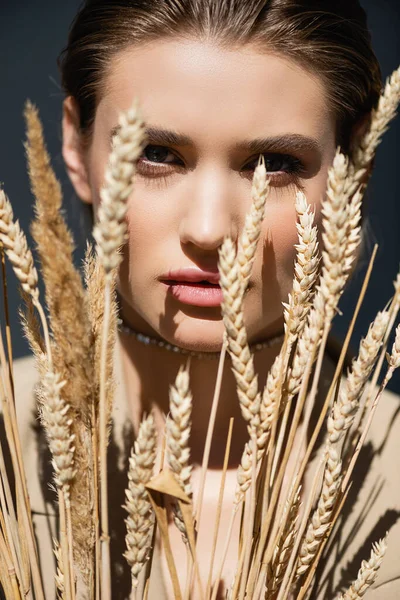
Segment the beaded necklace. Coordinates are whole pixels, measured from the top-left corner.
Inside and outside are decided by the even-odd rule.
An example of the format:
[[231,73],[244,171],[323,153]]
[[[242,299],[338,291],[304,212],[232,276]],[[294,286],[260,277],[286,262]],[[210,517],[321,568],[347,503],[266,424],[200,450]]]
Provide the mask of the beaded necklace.
[[[130,335],[143,344],[157,346],[171,352],[188,356],[191,356],[203,359],[215,359],[220,357],[220,352],[204,352],[187,350],[163,340],[160,340],[143,334],[137,331],[123,319],[120,311],[119,313],[117,322],[119,331],[127,335]],[[259,351],[265,348],[268,348],[283,342],[284,337],[284,333],[268,338],[262,342],[251,345],[250,348],[253,352]]]

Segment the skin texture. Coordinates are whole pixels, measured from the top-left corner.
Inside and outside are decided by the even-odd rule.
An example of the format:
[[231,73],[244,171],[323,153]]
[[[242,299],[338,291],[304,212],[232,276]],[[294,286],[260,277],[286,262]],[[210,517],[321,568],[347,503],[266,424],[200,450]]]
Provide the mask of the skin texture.
[[[135,188],[129,202],[129,237],[118,282],[124,316],[137,330],[189,349],[215,351],[221,348],[223,326],[219,308],[200,308],[184,305],[166,296],[166,288],[156,279],[171,269],[194,267],[216,271],[219,247],[227,234],[237,240],[251,202],[251,179],[259,154],[234,147],[248,140],[291,134],[312,137],[316,148],[293,149],[284,147],[279,150],[298,159],[305,165],[298,178],[283,171],[287,163],[276,161],[276,148],[270,146],[263,151],[272,177],[263,231],[245,303],[245,317],[250,343],[262,340],[282,330],[282,305],[291,289],[295,254],[293,246],[297,241],[294,201],[296,189],[301,188],[319,215],[321,201],[325,194],[327,173],[335,152],[335,123],[322,82],[314,75],[292,62],[271,53],[262,54],[250,47],[223,49],[210,42],[169,39],[125,50],[113,58],[102,82],[90,145],[84,148],[77,127],[79,119],[74,99],[68,97],[64,103],[63,154],[73,186],[83,201],[92,203],[96,212],[111,141],[111,131],[117,124],[119,112],[130,107],[134,95],[139,98],[147,125],[176,131],[192,138],[193,144],[168,147],[161,160],[170,164],[154,164],[162,175],[145,175],[142,162],[138,164]],[[122,356],[135,428],[143,411],[154,407],[161,427],[163,413],[168,412],[167,388],[174,379],[183,358],[153,347],[144,347],[130,337],[121,335]],[[238,463],[247,434],[237,406],[235,383],[226,362],[220,404],[213,442],[210,474],[206,490],[203,522],[207,524],[215,509],[215,494],[230,415],[235,417],[234,440],[225,503],[230,506],[235,480],[234,468]],[[194,398],[191,449],[194,465],[193,484],[196,491],[205,436],[218,362],[193,359],[191,363],[191,386]],[[256,353],[255,364],[263,386],[267,371],[279,349],[275,347]],[[199,555],[209,556],[207,525],[205,534],[199,533]],[[234,553],[228,559],[225,575],[229,580],[235,559]],[[182,547],[182,561],[176,560],[183,575],[185,551]],[[226,528],[229,512],[227,507],[220,527]],[[179,534],[171,531],[174,544],[179,545]],[[157,378],[153,369],[157,362]]]

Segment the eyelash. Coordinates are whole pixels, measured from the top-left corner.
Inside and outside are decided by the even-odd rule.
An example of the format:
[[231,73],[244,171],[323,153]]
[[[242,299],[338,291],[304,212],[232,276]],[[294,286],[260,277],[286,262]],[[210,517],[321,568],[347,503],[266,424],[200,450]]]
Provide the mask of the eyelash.
[[[266,162],[272,159],[278,159],[288,163],[285,171],[269,172],[270,183],[276,187],[284,187],[289,185],[293,185],[302,191],[303,188],[300,182],[301,175],[305,173],[305,167],[301,160],[291,155],[278,153],[263,153]],[[140,175],[152,179],[161,179],[164,183],[170,175],[174,173],[170,167],[180,168],[184,167],[175,163],[156,163],[143,158],[146,149],[150,148],[164,148],[173,154],[173,153],[168,147],[154,144],[148,144],[145,148],[137,164],[137,170]],[[244,171],[253,173],[258,161],[258,157],[246,163]],[[255,167],[248,168],[253,162]],[[252,175],[247,178],[252,179]],[[154,166],[158,164],[163,166]]]

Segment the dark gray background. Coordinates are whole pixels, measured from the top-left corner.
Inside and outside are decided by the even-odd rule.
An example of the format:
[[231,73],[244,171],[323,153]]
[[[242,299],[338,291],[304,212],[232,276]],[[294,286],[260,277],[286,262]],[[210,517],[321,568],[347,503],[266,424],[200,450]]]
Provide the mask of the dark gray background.
[[[56,1],[42,0],[18,1],[0,0],[0,176],[23,228],[27,233],[32,215],[32,202],[26,170],[23,143],[24,137],[23,106],[28,97],[39,107],[53,164],[63,185],[68,220],[75,233],[77,245],[77,263],[81,260],[84,244],[84,230],[81,210],[66,176],[60,151],[60,120],[63,95],[60,89],[56,58],[66,41],[68,27],[80,3],[78,0]],[[385,136],[377,156],[376,166],[369,191],[370,249],[375,241],[379,244],[379,252],[368,292],[352,343],[355,348],[377,311],[383,307],[392,294],[392,281],[398,272],[400,256],[400,239],[398,233],[400,221],[400,179],[398,175],[400,152],[400,116]],[[398,0],[362,0],[367,11],[374,45],[385,79],[400,63],[399,27],[400,23],[400,9]],[[334,329],[339,336],[344,335],[366,269],[362,265],[342,299],[341,308],[345,316],[336,318]],[[28,353],[29,349],[20,332],[17,309],[20,302],[14,277],[10,270],[9,275],[14,355],[18,357]],[[400,377],[397,373],[390,387],[400,393]]]

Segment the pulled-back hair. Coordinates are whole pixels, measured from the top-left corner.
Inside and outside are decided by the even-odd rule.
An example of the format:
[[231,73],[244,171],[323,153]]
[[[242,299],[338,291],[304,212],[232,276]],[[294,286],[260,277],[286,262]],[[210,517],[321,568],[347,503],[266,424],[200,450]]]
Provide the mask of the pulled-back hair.
[[76,99],[80,112],[80,124],[82,132],[90,135],[98,100],[101,96],[103,84],[113,56],[132,45],[147,44],[161,38],[194,38],[210,41],[224,47],[238,47],[249,44],[264,52],[270,52],[294,61],[310,72],[320,77],[326,86],[330,108],[337,119],[337,144],[341,145],[343,151],[348,152],[353,127],[371,112],[377,104],[382,86],[380,67],[372,48],[365,12],[357,0],[86,0],[71,25],[68,42],[59,59],[64,91]]

